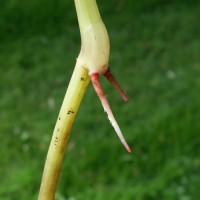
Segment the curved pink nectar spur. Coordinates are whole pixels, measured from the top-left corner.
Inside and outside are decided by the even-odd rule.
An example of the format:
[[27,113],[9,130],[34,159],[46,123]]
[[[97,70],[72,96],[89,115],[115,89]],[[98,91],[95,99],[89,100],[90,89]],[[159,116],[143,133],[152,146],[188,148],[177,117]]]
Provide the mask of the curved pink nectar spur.
[[129,153],[133,153],[132,152],[130,148],[125,140],[123,135],[116,121],[111,109],[104,93],[99,80],[99,74],[97,73],[92,73],[90,76],[93,86],[95,90],[95,91],[100,99],[101,102],[103,106],[104,110],[107,113],[108,117],[109,121],[110,119],[111,124],[114,128],[122,143]]
[[120,94],[122,98],[123,98],[125,102],[128,102],[128,98],[125,93],[121,87],[112,74],[109,68],[103,75],[107,78],[107,79],[117,90]]

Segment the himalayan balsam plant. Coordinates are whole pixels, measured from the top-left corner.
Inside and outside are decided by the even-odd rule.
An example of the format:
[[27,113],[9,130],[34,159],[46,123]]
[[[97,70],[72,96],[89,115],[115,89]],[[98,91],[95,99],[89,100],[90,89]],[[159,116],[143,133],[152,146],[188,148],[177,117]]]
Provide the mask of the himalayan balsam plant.
[[129,101],[128,99],[119,85],[113,76],[108,66],[110,48],[110,44],[108,34],[104,24],[102,20],[95,0],[74,0],[77,13],[81,37],[81,49],[69,85],[60,110],[51,141],[45,164],[41,185],[38,200],[54,200],[56,188],[58,180],[66,146],[70,133],[71,128],[78,110],[78,109],[90,80],[92,83],[97,94],[110,121],[121,141],[129,153],[131,153],[131,149],[126,142],[118,125],[111,110],[108,102],[102,88],[98,77],[101,75],[105,76],[112,85],[118,90],[125,102]]

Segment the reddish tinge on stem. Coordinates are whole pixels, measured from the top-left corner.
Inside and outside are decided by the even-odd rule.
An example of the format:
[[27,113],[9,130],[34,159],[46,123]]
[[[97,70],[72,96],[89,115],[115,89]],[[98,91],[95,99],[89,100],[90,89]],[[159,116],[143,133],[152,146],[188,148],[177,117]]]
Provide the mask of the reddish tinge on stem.
[[[102,103],[104,110],[107,114],[112,126],[113,126],[122,143],[129,153],[133,153],[132,152],[130,148],[125,140],[123,135],[117,123],[110,107],[107,99],[104,93],[99,80],[99,74],[97,73],[92,73],[90,76],[92,83],[97,94],[100,99],[101,103]],[[127,103],[128,99],[119,85],[114,78],[110,71],[108,71],[103,75],[110,81],[114,87],[116,87],[122,96],[125,101],[126,101]]]

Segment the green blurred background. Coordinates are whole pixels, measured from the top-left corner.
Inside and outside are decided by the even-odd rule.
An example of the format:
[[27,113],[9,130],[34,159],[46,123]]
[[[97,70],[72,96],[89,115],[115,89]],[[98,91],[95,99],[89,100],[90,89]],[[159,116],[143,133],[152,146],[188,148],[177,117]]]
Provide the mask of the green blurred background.
[[[196,200],[200,199],[200,111],[200,1],[182,0],[126,0],[98,0],[98,4],[111,39],[111,46],[110,67],[129,97],[129,103],[125,104],[107,81],[102,78],[103,86],[110,102],[112,109],[123,132],[133,151],[133,155],[129,155],[124,149],[109,122],[95,93],[90,85],[86,93],[73,128],[63,165],[57,193],[57,200],[133,200]],[[31,1],[21,0],[0,1],[0,142],[0,200],[30,200],[37,199],[44,163],[55,122],[80,48],[80,37],[73,0],[37,0]]]

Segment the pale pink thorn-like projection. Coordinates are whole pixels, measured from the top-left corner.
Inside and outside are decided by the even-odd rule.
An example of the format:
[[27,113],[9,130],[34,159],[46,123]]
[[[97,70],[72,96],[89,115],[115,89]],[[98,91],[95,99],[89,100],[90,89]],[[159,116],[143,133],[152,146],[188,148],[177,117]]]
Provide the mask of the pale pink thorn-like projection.
[[111,72],[109,68],[103,75],[107,78],[107,79],[117,90],[120,94],[122,98],[123,98],[125,102],[128,102],[128,98],[123,90],[114,77]]
[[130,148],[125,140],[123,135],[117,123],[110,107],[106,97],[101,86],[99,79],[99,74],[97,73],[92,73],[90,76],[92,83],[96,92],[98,96],[99,97],[104,109],[108,116],[109,121],[110,119],[111,124],[114,128],[122,143],[129,153],[133,153],[132,152]]

